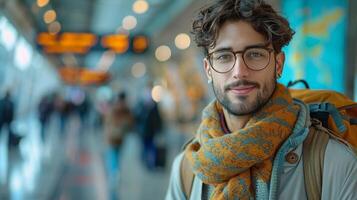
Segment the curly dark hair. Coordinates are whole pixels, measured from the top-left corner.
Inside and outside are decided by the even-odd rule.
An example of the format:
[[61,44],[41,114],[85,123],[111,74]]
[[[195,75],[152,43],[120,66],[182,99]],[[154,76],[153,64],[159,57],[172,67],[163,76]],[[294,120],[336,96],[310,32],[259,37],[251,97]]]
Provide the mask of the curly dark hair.
[[194,20],[192,27],[192,34],[194,35],[194,39],[198,47],[203,47],[205,53],[207,56],[209,48],[214,48],[218,37],[219,31],[223,24],[227,21],[237,21],[241,20],[247,22],[252,25],[253,29],[266,37],[267,41],[271,42],[275,51],[280,53],[283,46],[288,45],[294,34],[295,33],[290,26],[288,21],[274,10],[271,5],[267,4],[262,0],[217,0],[216,2],[202,9]]

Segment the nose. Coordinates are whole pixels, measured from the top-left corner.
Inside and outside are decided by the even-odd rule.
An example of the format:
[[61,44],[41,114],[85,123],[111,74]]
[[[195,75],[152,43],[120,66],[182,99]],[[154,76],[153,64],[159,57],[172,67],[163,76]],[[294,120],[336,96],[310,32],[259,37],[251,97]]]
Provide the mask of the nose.
[[238,54],[236,56],[236,61],[233,68],[233,74],[235,79],[245,79],[249,74],[249,69],[244,62],[242,57]]

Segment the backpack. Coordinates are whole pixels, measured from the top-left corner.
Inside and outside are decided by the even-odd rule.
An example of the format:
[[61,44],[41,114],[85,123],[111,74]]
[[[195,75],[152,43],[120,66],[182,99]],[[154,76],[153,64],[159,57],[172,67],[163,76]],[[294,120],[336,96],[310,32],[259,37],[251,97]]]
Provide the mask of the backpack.
[[326,90],[318,90],[302,89],[298,90],[290,89],[290,92],[293,97],[301,100],[309,106],[310,114],[314,128],[309,133],[303,144],[303,150],[304,154],[303,161],[304,168],[305,186],[308,199],[321,199],[322,178],[325,150],[330,137],[338,140],[348,146],[357,156],[357,103],[353,101],[343,94],[334,91]]
[[[303,159],[304,177],[307,196],[309,200],[321,199],[322,177],[325,151],[330,137],[332,137],[347,145],[357,156],[357,103],[340,93],[328,90],[310,90],[306,81],[301,80],[288,83],[288,87],[289,87],[299,82],[303,82],[307,89],[289,89],[293,98],[300,99],[309,106],[312,125],[308,135],[303,144],[303,150],[304,154]],[[187,159],[186,159],[184,155],[180,165],[181,185],[185,196],[188,200],[191,193],[194,176],[191,166]],[[188,143],[192,141],[191,139]]]
[[357,147],[357,103],[352,101],[347,97],[337,92],[332,91],[316,90],[290,90],[293,97],[299,99],[303,101],[309,106],[311,118],[315,118],[321,121],[323,126],[330,130],[338,137],[340,137],[346,141],[353,146],[355,151]]

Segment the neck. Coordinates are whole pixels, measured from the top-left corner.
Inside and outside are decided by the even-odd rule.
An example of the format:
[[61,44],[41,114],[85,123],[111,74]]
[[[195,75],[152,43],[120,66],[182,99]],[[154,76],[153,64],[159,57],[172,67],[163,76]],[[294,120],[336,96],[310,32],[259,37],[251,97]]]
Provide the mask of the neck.
[[236,131],[243,128],[249,120],[251,117],[251,115],[236,116],[236,115],[231,114],[224,108],[223,107],[223,111],[226,122],[228,127],[231,132]]

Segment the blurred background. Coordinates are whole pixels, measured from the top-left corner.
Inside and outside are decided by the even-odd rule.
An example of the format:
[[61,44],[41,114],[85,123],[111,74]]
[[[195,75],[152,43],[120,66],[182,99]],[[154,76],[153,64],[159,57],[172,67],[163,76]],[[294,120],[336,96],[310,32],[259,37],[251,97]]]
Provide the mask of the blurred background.
[[[202,65],[203,53],[195,45],[190,34],[192,19],[197,10],[208,3],[204,0],[0,0],[0,199],[30,200],[55,199],[65,200],[80,199],[120,199],[137,200],[164,199],[169,180],[171,163],[185,142],[194,135],[203,107],[215,97],[207,84]],[[285,68],[281,82],[285,84],[292,80],[305,79],[313,89],[334,89],[357,101],[357,0],[268,0],[277,10],[289,20],[296,33],[290,45],[284,49],[287,55]]]

